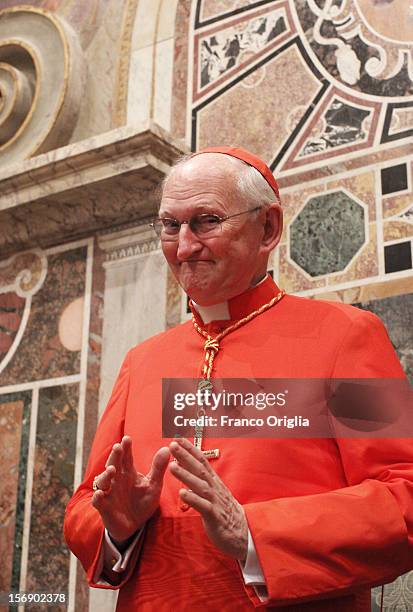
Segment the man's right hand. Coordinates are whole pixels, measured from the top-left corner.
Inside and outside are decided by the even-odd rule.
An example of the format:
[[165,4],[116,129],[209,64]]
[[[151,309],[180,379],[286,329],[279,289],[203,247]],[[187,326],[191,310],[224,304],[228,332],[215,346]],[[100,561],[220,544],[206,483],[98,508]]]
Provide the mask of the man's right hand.
[[146,476],[137,472],[133,464],[132,447],[132,439],[128,436],[124,436],[121,442],[114,445],[105,466],[105,471],[98,475],[95,480],[99,489],[93,493],[92,504],[99,512],[105,526],[113,540],[120,545],[129,539],[137,530],[141,528],[154,512],[158,506],[165,472],[169,461],[170,454],[168,447],[162,447],[155,453],[150,471]]

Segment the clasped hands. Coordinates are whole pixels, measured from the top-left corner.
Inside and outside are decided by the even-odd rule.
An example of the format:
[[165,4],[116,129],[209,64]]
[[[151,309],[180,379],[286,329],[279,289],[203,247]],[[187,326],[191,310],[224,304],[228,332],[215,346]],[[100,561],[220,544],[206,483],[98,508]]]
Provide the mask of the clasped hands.
[[[201,451],[193,446],[188,440],[182,438],[170,443],[169,447],[162,447],[155,453],[150,471],[146,476],[136,471],[133,461],[132,450],[132,439],[128,436],[124,436],[121,442],[114,445],[105,466],[105,470],[94,479],[98,488],[93,494],[92,504],[99,512],[105,526],[114,542],[122,549],[129,540],[145,523],[158,507],[165,473],[168,466],[171,474],[187,487],[179,490],[180,500],[200,513],[207,536],[213,544],[223,552],[244,563],[247,555],[248,537],[248,526],[243,508],[219,477]],[[177,461],[170,462],[170,455]]]

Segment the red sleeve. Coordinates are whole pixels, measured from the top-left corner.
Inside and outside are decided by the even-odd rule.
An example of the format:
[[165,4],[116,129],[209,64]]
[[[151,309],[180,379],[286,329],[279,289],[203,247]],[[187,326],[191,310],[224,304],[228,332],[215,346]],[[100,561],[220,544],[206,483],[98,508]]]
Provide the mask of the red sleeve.
[[[93,587],[118,589],[127,581],[125,579],[116,586],[103,585],[94,583],[93,578],[99,558],[104,534],[104,526],[98,511],[92,506],[91,501],[93,494],[92,485],[94,477],[104,470],[106,461],[114,444],[121,441],[124,431],[125,412],[129,389],[129,352],[123,363],[113,389],[111,397],[99,424],[92,447],[84,479],[72,497],[66,509],[64,524],[64,536],[69,547],[82,564],[86,572],[89,585]],[[127,572],[128,577],[131,572]]]
[[[269,595],[268,605],[285,605],[331,597],[340,597],[359,589],[392,581],[399,575],[413,568],[413,445],[410,439],[346,439],[336,439],[348,486],[334,491],[307,496],[279,499],[245,505],[245,509],[249,526],[263,571]],[[405,376],[383,325],[376,316],[362,312],[348,327],[330,377],[399,378]],[[259,604],[247,589],[254,604]]]

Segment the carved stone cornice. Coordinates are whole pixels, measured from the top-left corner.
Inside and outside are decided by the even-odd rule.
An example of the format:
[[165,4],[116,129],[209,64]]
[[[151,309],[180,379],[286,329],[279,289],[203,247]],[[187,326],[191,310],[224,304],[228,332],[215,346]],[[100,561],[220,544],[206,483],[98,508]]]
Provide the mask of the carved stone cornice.
[[118,231],[103,232],[98,239],[99,246],[105,253],[105,266],[152,252],[160,249],[160,242],[153,230],[149,226],[149,217],[132,226],[123,228]]
[[2,259],[14,252],[36,246],[44,247],[55,243],[85,236],[101,230],[132,224],[155,214],[157,203],[155,191],[175,159],[185,151],[185,145],[176,142],[160,127],[150,122],[140,127],[124,127],[47,153],[26,161],[0,169],[0,251]]

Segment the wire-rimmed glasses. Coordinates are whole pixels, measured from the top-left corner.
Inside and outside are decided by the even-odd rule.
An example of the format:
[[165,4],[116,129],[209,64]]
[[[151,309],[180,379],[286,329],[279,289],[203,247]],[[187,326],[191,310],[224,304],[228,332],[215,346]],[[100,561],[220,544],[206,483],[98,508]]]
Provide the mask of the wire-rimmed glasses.
[[231,218],[254,212],[262,208],[258,205],[257,207],[233,214],[222,217],[216,214],[204,213],[194,215],[188,220],[180,221],[174,218],[168,217],[159,217],[149,224],[154,230],[159,238],[163,241],[174,241],[178,240],[180,229],[183,224],[188,224],[192,232],[198,237],[211,238],[221,234],[221,227],[223,222]]

